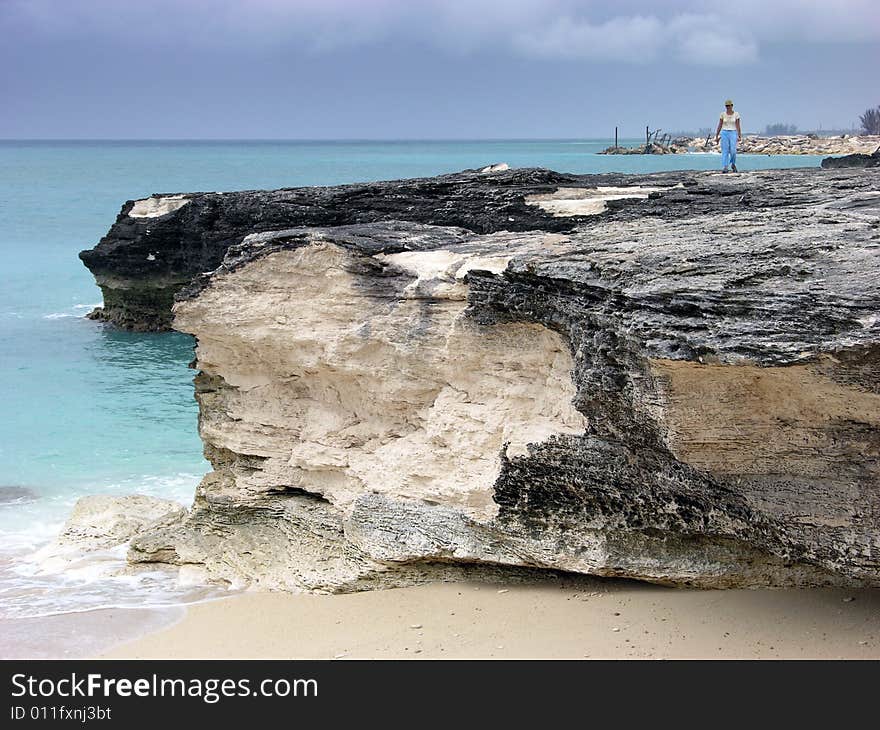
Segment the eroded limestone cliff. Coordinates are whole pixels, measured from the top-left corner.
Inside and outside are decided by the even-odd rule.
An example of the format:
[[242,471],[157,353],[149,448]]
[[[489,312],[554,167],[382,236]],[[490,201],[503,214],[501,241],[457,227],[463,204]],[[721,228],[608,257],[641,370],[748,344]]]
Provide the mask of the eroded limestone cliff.
[[[355,590],[459,575],[467,565],[548,568],[704,586],[880,583],[880,170],[775,170],[745,174],[671,173],[655,176],[564,176],[546,171],[504,171],[347,188],[185,196],[130,204],[88,262],[102,261],[104,285],[141,286],[130,261],[161,254],[129,212],[160,210],[150,230],[188,231],[165,253],[194,261],[208,249],[190,247],[236,220],[237,234],[217,243],[218,263],[185,283],[174,309],[174,327],[197,337],[196,384],[202,439],[214,469],[202,482],[189,515],[134,538],[129,559],[177,563],[213,580],[293,590]],[[306,210],[325,200],[331,224],[278,226],[297,194]],[[370,190],[370,201],[336,211],[343,190]],[[203,224],[209,207],[224,212],[214,229]],[[159,280],[145,273],[144,291]],[[114,280],[113,261],[126,262]]]

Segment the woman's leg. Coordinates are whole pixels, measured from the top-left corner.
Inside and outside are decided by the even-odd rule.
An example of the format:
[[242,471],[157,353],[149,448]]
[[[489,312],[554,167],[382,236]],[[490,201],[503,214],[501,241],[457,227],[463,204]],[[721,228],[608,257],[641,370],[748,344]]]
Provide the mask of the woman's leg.
[[736,132],[732,132],[730,136],[730,163],[733,169],[736,165],[737,143],[737,138],[738,136]]
[[727,130],[722,130],[721,137],[722,166],[724,170],[727,170],[730,158],[730,136]]

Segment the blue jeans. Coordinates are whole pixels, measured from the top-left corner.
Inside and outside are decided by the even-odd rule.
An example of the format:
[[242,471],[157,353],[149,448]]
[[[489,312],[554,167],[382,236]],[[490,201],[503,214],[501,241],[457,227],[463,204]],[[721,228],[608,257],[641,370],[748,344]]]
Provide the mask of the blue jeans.
[[737,134],[737,130],[722,130],[720,139],[722,155],[722,166],[726,169],[729,164],[736,165],[736,154]]

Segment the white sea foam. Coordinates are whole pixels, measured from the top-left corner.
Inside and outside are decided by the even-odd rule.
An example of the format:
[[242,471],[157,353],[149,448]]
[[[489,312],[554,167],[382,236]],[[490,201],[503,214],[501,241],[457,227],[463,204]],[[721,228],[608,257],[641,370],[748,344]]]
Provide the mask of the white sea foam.
[[31,618],[112,608],[154,608],[189,604],[228,594],[227,590],[214,586],[192,586],[178,582],[176,570],[172,568],[149,567],[143,570],[134,570],[127,574],[113,571],[113,566],[118,566],[121,558],[117,562],[106,559],[81,564],[63,573],[24,575],[12,575],[0,568],[0,618]]
[[224,593],[220,588],[178,582],[176,570],[151,566],[128,566],[125,559],[126,545],[86,553],[76,548],[60,549],[54,542],[78,497],[88,494],[123,494],[140,493],[176,500],[188,507],[201,475],[186,473],[132,478],[86,488],[25,503],[11,503],[0,506],[0,617],[35,617],[108,608],[173,606],[211,599]]
[[83,318],[87,316],[88,312],[94,309],[94,308],[102,306],[102,303],[98,303],[94,304],[78,304],[72,305],[71,310],[75,311],[57,312],[43,315],[43,319],[53,320],[67,318]]

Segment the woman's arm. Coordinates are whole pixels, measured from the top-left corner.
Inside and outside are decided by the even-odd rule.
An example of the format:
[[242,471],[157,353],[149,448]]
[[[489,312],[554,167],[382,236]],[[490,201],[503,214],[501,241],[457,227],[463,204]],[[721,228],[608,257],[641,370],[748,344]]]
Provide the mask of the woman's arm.
[[737,142],[742,141],[742,137],[741,124],[740,118],[736,118]]
[[715,140],[718,141],[722,127],[722,123],[723,121],[720,117],[719,119],[715,134]]

